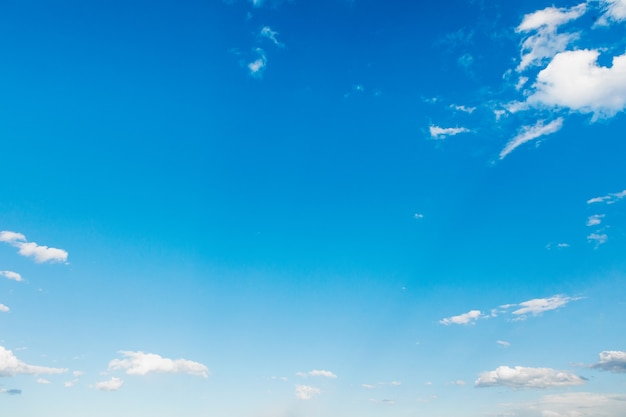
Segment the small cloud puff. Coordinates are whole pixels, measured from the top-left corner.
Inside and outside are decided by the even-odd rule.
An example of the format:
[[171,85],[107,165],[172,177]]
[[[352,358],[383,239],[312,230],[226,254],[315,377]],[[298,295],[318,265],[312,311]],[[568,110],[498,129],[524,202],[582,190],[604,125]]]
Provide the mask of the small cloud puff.
[[38,244],[34,242],[27,242],[26,238],[23,234],[9,231],[2,231],[0,234],[0,241],[7,243],[17,248],[20,255],[27,257],[33,257],[36,263],[55,262],[66,262],[68,255],[67,251]]
[[2,276],[8,279],[20,282],[24,281],[23,280],[22,276],[18,273],[11,271],[6,270],[4,271],[0,271],[0,276]]
[[162,357],[159,355],[150,353],[126,351],[119,351],[125,359],[115,359],[109,362],[108,370],[125,370],[128,375],[145,375],[149,373],[182,373],[207,378],[209,373],[208,367],[200,363],[183,359],[178,359],[174,360]]
[[68,369],[46,367],[27,364],[21,361],[11,351],[0,345],[0,377],[10,377],[18,375],[33,375],[56,374],[67,373]]
[[600,359],[598,363],[592,365],[591,367],[594,368],[616,373],[626,373],[626,351],[604,351],[599,354]]
[[439,140],[444,139],[449,136],[453,136],[458,134],[471,132],[470,130],[464,127],[444,128],[434,125],[429,126],[429,131],[431,138]]
[[118,391],[122,386],[124,382],[120,379],[113,376],[110,380],[106,381],[99,382],[94,385],[94,388],[101,391],[111,392],[114,391]]
[[295,385],[295,394],[298,399],[303,400],[309,400],[313,398],[321,393],[320,389],[316,387],[305,385]]
[[471,310],[469,312],[455,316],[449,317],[450,318],[445,318],[439,321],[442,324],[446,325],[457,324],[461,324],[465,325],[470,324],[474,324],[479,319],[484,317],[480,310]]

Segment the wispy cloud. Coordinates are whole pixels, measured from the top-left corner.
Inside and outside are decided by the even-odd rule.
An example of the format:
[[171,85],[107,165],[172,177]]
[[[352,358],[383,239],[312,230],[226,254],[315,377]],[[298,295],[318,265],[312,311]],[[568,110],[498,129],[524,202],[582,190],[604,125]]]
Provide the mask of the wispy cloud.
[[608,235],[604,233],[592,233],[587,236],[587,239],[589,242],[594,244],[596,249],[600,246],[608,241]]
[[603,196],[597,197],[592,198],[587,201],[587,204],[601,203],[612,204],[616,203],[616,202],[621,200],[626,197],[626,190],[623,190],[623,191],[615,193],[611,193],[607,195]]
[[22,390],[18,389],[10,389],[0,388],[0,393],[6,394],[9,395],[20,395],[22,394]]
[[586,224],[588,226],[594,226],[598,225],[602,223],[602,219],[606,216],[603,214],[595,214],[597,215],[592,215],[588,217]]
[[434,139],[444,139],[449,136],[453,136],[462,133],[467,133],[471,131],[467,128],[463,127],[457,127],[443,128],[432,124],[429,128],[430,136]]
[[506,348],[510,347],[510,343],[506,341],[504,341],[498,340],[496,343]]
[[545,125],[543,120],[538,121],[535,125],[529,126],[523,126],[515,137],[511,139],[501,151],[499,157],[501,161],[503,159],[521,145],[525,143],[546,135],[554,133],[560,130],[563,125],[563,118],[560,117]]
[[469,312],[455,316],[445,318],[439,321],[442,324],[446,325],[457,324],[461,324],[465,325],[469,324],[473,324],[479,319],[484,317],[480,310],[471,310]]
[[184,359],[179,359],[173,360],[168,358],[164,358],[159,355],[151,353],[146,353],[139,351],[135,352],[131,351],[121,351],[119,352],[125,359],[115,359],[109,362],[108,370],[125,370],[128,375],[145,375],[149,373],[182,373],[206,378],[209,374],[208,368],[204,365],[200,363]]
[[616,373],[626,373],[626,351],[604,351],[599,354],[600,359],[597,363],[592,365],[591,367],[594,368]]
[[260,37],[268,39],[273,42],[276,46],[283,47],[285,45],[278,41],[277,37],[278,33],[278,32],[272,30],[269,26],[264,26],[261,30],[259,34]]
[[9,231],[2,231],[0,234],[0,241],[7,243],[17,248],[20,255],[27,257],[33,257],[36,263],[53,262],[66,262],[68,255],[67,251],[38,244],[34,242],[28,242],[25,236],[20,233]]
[[597,20],[596,24],[602,26],[606,26],[614,22],[620,22],[626,20],[626,0],[600,0],[603,7],[604,11],[600,18]]
[[507,366],[501,366],[492,371],[483,372],[475,382],[475,387],[489,387],[500,386],[517,389],[526,388],[535,388],[540,389],[581,385],[585,383],[585,379],[579,376],[569,372],[556,370],[549,368],[537,368],[517,366],[512,368]]
[[526,301],[518,304],[518,309],[512,312],[512,314],[519,316],[530,314],[534,316],[538,315],[544,312],[558,309],[573,301],[580,300],[580,297],[570,297],[562,295],[557,295],[547,298],[539,298]]
[[0,271],[0,276],[3,276],[8,279],[13,280],[20,282],[24,280],[23,279],[22,276],[18,273],[11,271],[6,270],[4,271]]
[[46,367],[27,364],[21,361],[11,351],[0,345],[0,377],[9,377],[19,375],[33,375],[56,374],[61,374],[67,372],[67,369]]
[[522,43],[522,49],[521,60],[517,68],[518,71],[522,71],[531,66],[541,64],[544,60],[553,56],[557,53],[565,50],[571,41],[577,38],[577,34],[565,33],[561,34],[557,33],[558,27],[583,15],[586,10],[586,2],[568,9],[562,8],[550,7],[525,15],[521,23],[516,30],[519,33],[531,33]]

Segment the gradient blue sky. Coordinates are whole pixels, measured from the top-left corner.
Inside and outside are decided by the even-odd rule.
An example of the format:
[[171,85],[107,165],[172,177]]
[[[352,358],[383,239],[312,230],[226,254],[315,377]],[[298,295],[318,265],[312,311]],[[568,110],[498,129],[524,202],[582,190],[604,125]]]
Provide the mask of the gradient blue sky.
[[626,413],[626,173],[626,37],[626,0],[491,2],[472,0],[409,4],[395,0],[294,0],[46,2],[9,0],[0,5],[0,150],[3,178],[0,195],[0,413],[16,417],[40,415],[66,416],[384,417],[623,417]]

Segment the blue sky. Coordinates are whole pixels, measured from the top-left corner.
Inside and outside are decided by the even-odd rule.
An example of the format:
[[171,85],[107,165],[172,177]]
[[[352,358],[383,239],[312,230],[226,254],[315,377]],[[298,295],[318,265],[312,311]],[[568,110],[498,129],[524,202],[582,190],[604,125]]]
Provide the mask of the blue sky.
[[0,191],[0,409],[14,417],[38,415],[292,417],[344,416],[521,417],[617,417],[626,414],[626,260],[626,149],[622,133],[626,130],[626,4],[624,0],[485,2],[479,0],[421,4],[374,0],[127,2],[67,2],[9,1],[0,6],[0,127],[3,176]]

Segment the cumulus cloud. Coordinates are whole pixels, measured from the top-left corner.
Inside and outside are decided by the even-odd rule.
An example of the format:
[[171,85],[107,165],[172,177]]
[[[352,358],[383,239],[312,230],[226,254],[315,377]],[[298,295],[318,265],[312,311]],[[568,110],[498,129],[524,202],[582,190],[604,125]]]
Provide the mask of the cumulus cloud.
[[481,310],[472,310],[468,312],[460,315],[454,316],[440,320],[439,322],[444,325],[459,324],[467,325],[468,324],[473,324],[479,319],[483,317]]
[[534,299],[523,302],[517,306],[521,307],[511,313],[515,315],[520,315],[531,314],[535,316],[540,314],[546,311],[555,310],[564,306],[570,302],[578,300],[581,298],[575,298],[562,295],[555,295],[548,298],[542,298]]
[[496,370],[492,371],[483,372],[475,382],[475,387],[487,387],[502,386],[516,389],[527,388],[540,388],[538,389],[581,385],[587,380],[570,372],[556,370],[549,368],[536,368],[517,366],[513,368],[506,366],[500,366]]
[[10,310],[11,309],[7,306],[3,304],[0,304],[0,312],[9,312]]
[[613,204],[618,201],[623,199],[626,195],[626,190],[623,190],[623,191],[615,193],[611,193],[607,195],[603,196],[597,197],[592,198],[587,201],[587,204],[600,203]]
[[444,139],[449,136],[453,136],[462,133],[466,133],[471,131],[464,127],[444,128],[434,125],[430,125],[429,130],[430,134],[433,139]]
[[12,271],[4,270],[6,271],[0,271],[0,276],[2,276],[8,279],[13,280],[20,282],[24,280],[23,279],[20,274]]
[[99,382],[94,385],[94,386],[97,390],[110,392],[111,391],[117,391],[121,388],[123,384],[123,380],[120,379],[113,376],[110,380]]
[[21,361],[14,355],[12,351],[0,346],[0,377],[9,377],[17,375],[32,375],[55,374],[59,374],[67,372],[67,369],[55,368],[31,365],[25,363]]
[[543,120],[538,121],[535,125],[522,127],[517,135],[509,141],[500,153],[499,158],[501,160],[503,159],[521,145],[525,143],[546,135],[554,133],[560,130],[563,125],[563,118],[560,117],[545,125]]
[[604,351],[599,354],[600,359],[598,363],[591,366],[594,368],[617,373],[626,373],[626,351]]
[[581,49],[583,50],[566,51],[556,54],[546,68],[540,71],[536,78],[535,91],[528,97],[527,102],[531,105],[538,105],[552,107],[560,107],[584,113],[594,113],[594,118],[603,117],[610,117],[623,110],[626,106],[626,54],[613,57],[611,67],[599,66],[597,62],[600,52],[592,49]]
[[2,231],[0,234],[0,241],[5,242],[13,246],[18,248],[18,253],[23,256],[28,257],[33,257],[36,263],[53,262],[66,262],[68,255],[67,251],[38,244],[34,242],[28,242],[23,234],[9,231]]
[[568,9],[551,7],[525,15],[522,22],[515,30],[519,33],[532,33],[522,42],[522,49],[521,60],[517,68],[518,71],[522,71],[530,66],[541,64],[545,59],[553,56],[557,53],[565,50],[571,41],[577,38],[577,34],[565,33],[561,34],[557,33],[558,27],[583,15],[586,10],[586,3]]
[[298,399],[305,400],[309,400],[321,393],[320,389],[316,387],[305,385],[295,385],[295,394]]
[[118,352],[125,358],[121,359],[115,359],[109,362],[108,370],[125,370],[128,375],[145,375],[149,373],[182,373],[207,378],[209,374],[208,368],[203,364],[189,360],[181,359],[171,360],[173,359],[164,358],[159,355],[150,353],[126,351]]

